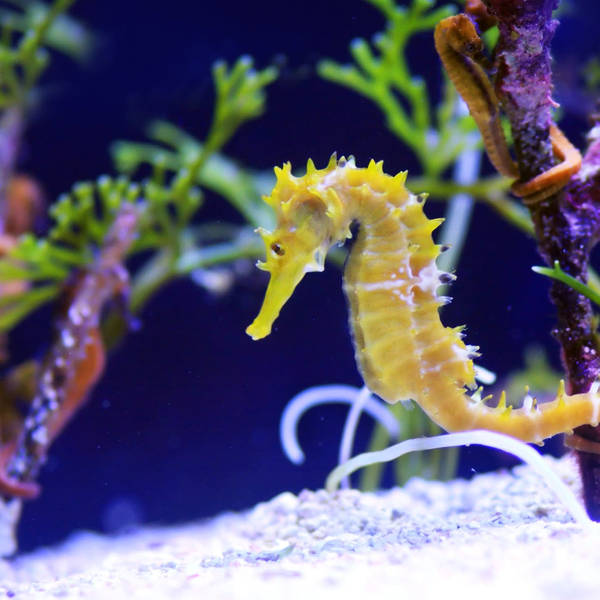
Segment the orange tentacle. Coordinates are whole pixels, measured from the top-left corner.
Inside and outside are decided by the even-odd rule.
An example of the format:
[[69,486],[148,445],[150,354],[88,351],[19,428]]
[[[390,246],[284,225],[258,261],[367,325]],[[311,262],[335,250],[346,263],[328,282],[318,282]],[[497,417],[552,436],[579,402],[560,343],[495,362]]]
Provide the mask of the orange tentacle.
[[[434,37],[436,49],[449,77],[466,104],[480,131],[488,157],[498,172],[508,177],[515,178],[519,176],[517,164],[512,160],[500,122],[499,111],[499,102],[487,74],[481,65],[483,53],[483,45],[470,18],[463,13],[442,20],[436,27]],[[580,152],[569,141],[555,124],[551,124],[549,133],[554,153],[562,162],[526,182],[515,182],[510,189],[517,196],[522,197],[525,205],[533,205],[559,192],[580,169],[582,158]]]
[[552,123],[549,131],[554,153],[561,161],[560,163],[541,174],[524,183],[517,182],[512,185],[511,190],[516,196],[523,197],[524,204],[531,205],[537,203],[558,192],[566,185],[573,175],[577,173],[581,167],[582,157],[578,149],[574,147],[558,127]]
[[564,440],[564,444],[568,447],[578,451],[585,452],[591,454],[600,454],[600,443],[589,439],[583,438],[576,434],[571,434],[569,435],[565,435]]
[[501,124],[498,99],[486,73],[479,63],[483,54],[483,44],[468,16],[460,14],[442,20],[436,27],[434,34],[435,47],[450,79],[465,102],[481,133],[485,149],[491,162],[500,174],[513,178],[518,177],[518,169],[510,154]]

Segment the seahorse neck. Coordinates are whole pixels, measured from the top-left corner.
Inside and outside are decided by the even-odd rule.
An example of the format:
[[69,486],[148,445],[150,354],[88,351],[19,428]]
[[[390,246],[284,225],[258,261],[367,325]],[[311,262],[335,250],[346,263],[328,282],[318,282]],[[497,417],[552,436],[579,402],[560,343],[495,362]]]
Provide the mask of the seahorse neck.
[[[344,275],[344,289],[348,302],[357,363],[365,381],[371,390],[391,402],[416,397],[421,388],[419,372],[420,349],[412,332],[415,326],[412,310],[415,303],[413,296],[421,265],[413,262],[410,240],[410,224],[403,222],[407,218],[411,220],[414,209],[423,214],[418,198],[408,193],[403,185],[394,185],[393,178],[388,176],[376,177],[364,171],[361,173],[353,172],[350,180],[339,192],[345,199],[350,216],[360,224],[359,233],[348,259]],[[433,244],[429,236],[429,245]]]
[[393,209],[403,205],[412,198],[416,198],[405,189],[403,177],[396,178],[386,175],[376,168],[374,164],[372,168],[364,169],[353,168],[349,165],[341,169],[337,169],[326,176],[321,184],[325,188],[332,188],[344,207],[345,220],[344,227],[355,220],[362,226],[372,227],[387,219],[392,225],[393,217]]

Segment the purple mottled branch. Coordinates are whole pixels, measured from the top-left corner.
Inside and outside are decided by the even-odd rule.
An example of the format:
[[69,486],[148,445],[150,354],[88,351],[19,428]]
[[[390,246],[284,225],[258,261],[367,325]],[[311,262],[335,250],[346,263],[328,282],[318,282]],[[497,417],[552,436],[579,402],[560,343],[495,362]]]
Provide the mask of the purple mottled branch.
[[553,165],[552,147],[549,138],[549,127],[552,121],[550,45],[557,23],[552,17],[552,11],[556,6],[557,0],[489,0],[490,11],[498,20],[500,35],[496,50],[497,74],[496,87],[504,109],[510,121],[522,180],[526,181],[545,171]]
[[[500,34],[496,55],[497,66],[496,91],[510,122],[522,181],[526,181],[546,171],[555,164],[549,132],[554,104],[551,97],[552,92],[550,44],[558,22],[552,18],[552,12],[557,6],[557,0],[485,0],[488,9],[498,20]],[[598,240],[600,229],[600,130],[597,125],[590,133],[590,143],[579,172],[563,190],[530,207],[540,253],[549,266],[557,259],[566,272],[586,283],[590,252]],[[566,285],[556,281],[551,284],[550,297],[556,308],[557,323],[553,333],[560,345],[570,393],[586,392],[600,373],[600,350],[590,301]],[[600,455],[578,451],[587,511],[593,519],[600,520]],[[584,426],[574,432],[582,438],[600,442],[600,428]]]

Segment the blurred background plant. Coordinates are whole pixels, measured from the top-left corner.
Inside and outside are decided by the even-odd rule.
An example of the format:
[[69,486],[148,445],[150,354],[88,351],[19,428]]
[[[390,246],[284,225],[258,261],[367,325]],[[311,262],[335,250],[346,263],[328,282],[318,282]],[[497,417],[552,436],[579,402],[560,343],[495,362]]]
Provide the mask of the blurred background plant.
[[[48,208],[49,226],[43,234],[33,231],[45,212],[39,183],[15,172],[28,110],[34,103],[37,82],[49,63],[51,48],[83,60],[92,45],[92,37],[86,29],[66,14],[75,0],[57,0],[51,4],[13,0],[0,4],[0,212],[0,333],[3,339],[4,361],[9,361],[7,336],[34,311],[50,301],[66,302],[68,312],[55,315],[56,342],[38,368],[33,360],[14,367],[5,374],[4,394],[0,398],[0,413],[3,417],[0,441],[5,452],[0,479],[15,478],[15,455],[22,461],[37,461],[27,437],[27,422],[38,422],[54,411],[57,423],[68,420],[74,411],[62,401],[49,402],[48,377],[55,382],[51,397],[64,390],[67,398],[75,383],[85,376],[87,383],[78,393],[77,405],[84,401],[97,378],[82,375],[87,368],[91,329],[77,329],[82,316],[74,317],[68,307],[80,293],[73,289],[74,276],[89,273],[87,293],[105,293],[97,286],[114,286],[114,278],[102,276],[101,265],[118,236],[131,237],[131,232],[119,232],[136,222],[133,243],[121,244],[122,254],[108,260],[123,262],[137,254],[125,307],[113,303],[92,318],[100,320],[105,345],[112,348],[128,330],[129,316],[138,314],[157,291],[175,278],[189,276],[197,283],[214,291],[230,285],[231,273],[210,273],[213,267],[260,255],[263,244],[251,233],[256,226],[271,227],[274,217],[260,198],[273,182],[272,176],[249,171],[219,152],[243,124],[260,116],[265,110],[265,88],[277,78],[276,67],[254,70],[252,58],[243,55],[229,67],[223,60],[213,66],[215,98],[212,121],[202,143],[167,122],[154,122],[148,131],[152,141],[162,145],[116,143],[115,160],[121,174],[100,176],[96,180],[78,182]],[[203,202],[203,187],[216,192],[242,215],[242,224],[199,222],[197,216]],[[5,497],[30,494],[4,483],[1,491]],[[17,372],[22,377],[15,393],[5,393]],[[134,176],[144,161],[151,166],[135,180]],[[90,317],[87,305],[80,304],[84,320]],[[44,453],[53,436],[45,436]],[[12,551],[10,542],[2,551]],[[130,205],[136,212],[123,211]]]
[[[137,237],[130,254],[144,253],[145,260],[136,267],[131,283],[130,310],[136,315],[156,291],[174,278],[191,275],[198,281],[210,285],[211,278],[201,277],[202,270],[239,259],[259,256],[263,248],[251,233],[256,226],[271,226],[273,219],[270,209],[260,199],[271,183],[271,176],[246,170],[218,152],[242,124],[263,114],[265,103],[264,89],[277,77],[274,66],[257,72],[250,57],[243,57],[230,67],[221,62],[216,64],[213,71],[216,94],[213,120],[203,144],[168,122],[152,122],[148,136],[160,145],[119,142],[114,145],[115,164],[121,175],[100,177],[95,181],[75,183],[70,192],[61,196],[49,211],[53,224],[44,236],[24,235],[0,265],[0,281],[26,280],[39,285],[12,299],[11,310],[4,312],[0,327],[7,332],[38,305],[55,297],[73,270],[89,265],[123,203],[134,203],[140,206],[140,223]],[[197,224],[195,220],[203,200],[203,186],[218,193],[243,216],[245,224],[207,223]],[[148,176],[135,180],[133,176],[142,165],[149,165]]]

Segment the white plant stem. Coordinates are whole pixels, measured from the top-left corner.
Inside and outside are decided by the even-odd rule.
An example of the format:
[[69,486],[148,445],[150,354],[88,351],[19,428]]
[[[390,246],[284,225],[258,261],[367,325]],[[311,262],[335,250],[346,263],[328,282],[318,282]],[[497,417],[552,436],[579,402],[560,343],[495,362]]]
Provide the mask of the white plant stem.
[[526,444],[507,435],[483,430],[446,434],[425,438],[417,438],[404,441],[380,451],[365,453],[356,456],[333,470],[328,477],[326,483],[326,489],[331,492],[335,491],[343,479],[359,469],[376,463],[392,461],[409,452],[468,445],[480,445],[502,450],[518,457],[538,473],[545,483],[565,506],[575,521],[580,525],[588,528],[595,527],[595,523],[591,521],[573,493],[549,466],[538,452]]
[[[298,442],[297,435],[298,422],[306,411],[315,406],[335,403],[348,404],[354,406],[361,391],[356,387],[345,385],[325,385],[308,388],[291,399],[284,410],[280,423],[280,439],[284,452],[291,462],[295,464],[300,464],[304,462],[305,456]],[[392,438],[398,439],[400,435],[400,425],[391,411],[381,403],[370,395],[367,390],[364,394],[364,404],[361,408],[385,427]],[[352,445],[353,433],[348,444]],[[361,415],[359,411],[356,418]]]

